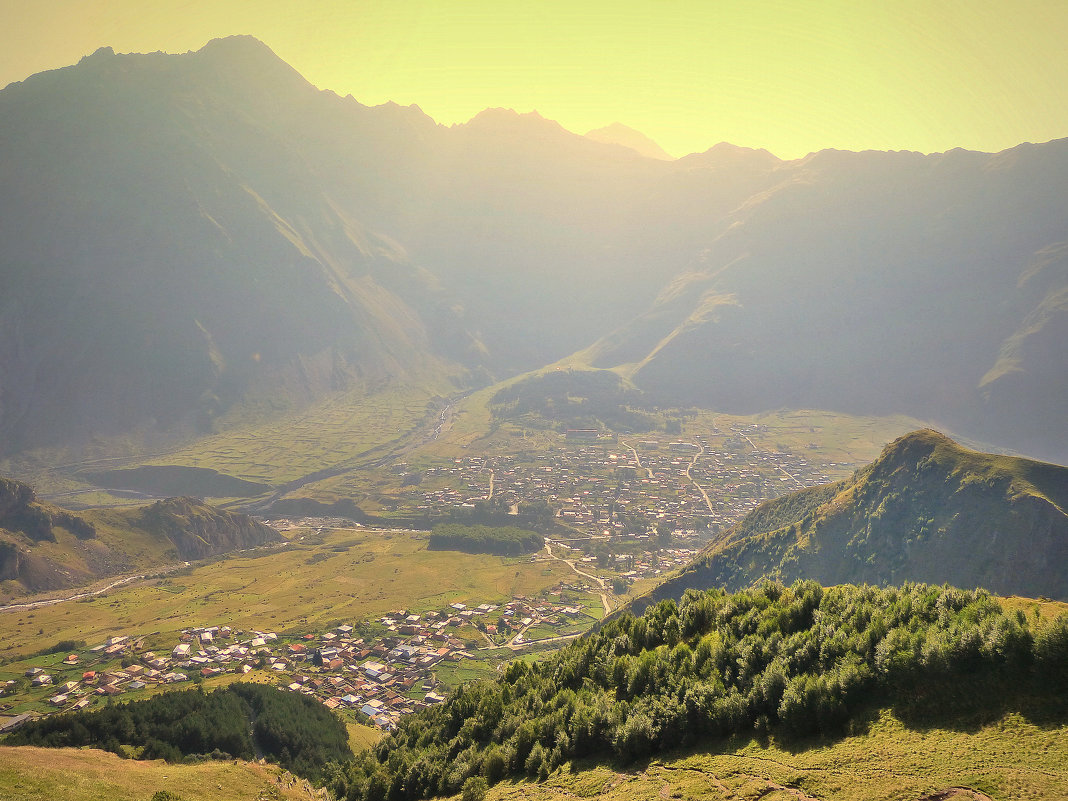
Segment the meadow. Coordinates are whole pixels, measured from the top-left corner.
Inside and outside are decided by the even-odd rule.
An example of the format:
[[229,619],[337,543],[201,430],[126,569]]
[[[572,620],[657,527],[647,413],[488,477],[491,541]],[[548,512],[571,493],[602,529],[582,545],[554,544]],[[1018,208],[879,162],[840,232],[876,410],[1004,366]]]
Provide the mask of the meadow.
[[1068,782],[1068,726],[1013,711],[992,717],[965,714],[948,725],[906,723],[889,710],[881,710],[864,731],[835,741],[818,741],[791,747],[753,737],[720,742],[700,751],[678,752],[627,771],[604,765],[568,763],[541,784],[529,781],[505,782],[490,789],[486,801],[562,801],[579,798],[607,801],[659,801],[666,798],[693,801],[918,801],[955,787],[970,788],[984,795],[958,795],[961,800],[988,797],[997,801],[1033,799],[1063,799]]
[[[427,550],[425,533],[341,529],[307,533],[281,548],[233,556],[182,570],[161,578],[122,587],[91,598],[32,609],[0,609],[0,658],[9,662],[63,640],[80,640],[94,644],[113,634],[149,635],[148,645],[171,643],[174,633],[193,626],[230,625],[238,629],[321,632],[341,623],[375,619],[389,611],[439,609],[451,603],[503,603],[518,595],[533,595],[562,581],[571,581],[575,575],[563,563]],[[18,666],[0,666],[0,679]]]
[[122,759],[114,754],[93,749],[55,749],[0,746],[0,786],[5,801],[150,801],[159,792],[171,793],[170,801],[309,801],[321,801],[322,796],[307,783],[274,765],[231,761],[211,761],[194,764],[168,764],[161,760],[141,761]]

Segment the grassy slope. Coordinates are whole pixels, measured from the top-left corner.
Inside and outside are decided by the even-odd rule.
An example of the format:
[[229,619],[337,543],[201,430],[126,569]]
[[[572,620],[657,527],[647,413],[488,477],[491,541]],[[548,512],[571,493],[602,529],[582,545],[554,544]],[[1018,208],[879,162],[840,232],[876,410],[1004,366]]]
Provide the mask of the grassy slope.
[[[94,584],[108,584],[118,575],[174,564],[182,560],[175,545],[167,536],[149,530],[142,518],[144,506],[92,509],[79,512],[78,516],[95,525],[96,536],[90,539],[79,539],[62,527],[55,527],[56,542],[34,543],[31,554],[68,572],[75,587],[90,587]],[[24,601],[28,593],[24,584],[14,581],[0,582],[0,601]],[[201,517],[214,518],[216,512],[197,506],[191,512]],[[74,589],[44,591],[47,597],[73,593]]]
[[1055,567],[1065,546],[1061,535],[1068,506],[1068,469],[1017,457],[974,452],[933,431],[919,431],[889,444],[879,458],[844,482],[801,491],[763,504],[699,557],[691,567],[653,592],[654,598],[678,597],[686,586],[741,588],[770,575],[789,583],[798,577],[814,578],[824,583],[917,581],[987,587],[998,593],[1016,592],[1062,597],[1064,586]]
[[577,798],[596,798],[602,801],[656,801],[675,798],[690,801],[787,801],[791,799],[817,799],[821,801],[916,801],[928,794],[958,786],[977,788],[997,801],[1024,799],[1063,799],[1068,782],[1068,725],[1036,721],[1014,712],[985,721],[963,718],[952,727],[907,725],[885,710],[872,722],[866,732],[836,741],[815,743],[801,751],[754,740],[723,743],[716,753],[681,753],[651,763],[642,770],[621,773],[605,766],[572,766],[572,772],[563,769],[542,785],[526,782],[500,784],[490,790],[486,801],[562,801]]
[[156,791],[166,790],[187,801],[310,801],[318,797],[307,784],[275,766],[229,761],[184,765],[168,764],[159,760],[149,761],[124,760],[111,753],[90,749],[52,749],[0,746],[0,796],[9,801],[148,801]]
[[[872,720],[866,732],[834,741],[813,743],[803,750],[755,740],[718,743],[717,753],[686,752],[673,754],[635,770],[620,772],[609,766],[569,765],[541,784],[526,781],[500,784],[489,791],[487,801],[563,801],[578,798],[596,798],[600,801],[658,801],[665,798],[689,801],[785,801],[808,798],[823,801],[913,801],[933,792],[960,786],[976,788],[997,801],[1024,799],[1063,799],[1068,782],[1068,726],[1032,719],[1015,712],[984,720],[961,718],[954,726],[909,725],[885,710]],[[109,753],[91,750],[16,748],[0,748],[0,786],[11,801],[50,801],[57,798],[79,801],[146,800],[158,789],[170,790],[189,800],[216,801],[267,798],[298,800],[311,797],[300,785],[279,784],[277,767],[226,762],[183,765],[122,760]]]

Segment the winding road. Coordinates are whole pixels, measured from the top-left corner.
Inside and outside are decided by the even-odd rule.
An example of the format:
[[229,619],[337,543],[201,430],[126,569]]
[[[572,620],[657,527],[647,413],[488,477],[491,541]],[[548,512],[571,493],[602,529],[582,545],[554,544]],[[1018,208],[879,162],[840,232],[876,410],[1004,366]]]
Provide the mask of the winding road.
[[587,573],[578,569],[574,563],[552,553],[552,541],[546,540],[545,545],[546,551],[549,557],[568,565],[576,574],[592,580],[601,588],[602,592],[599,593],[604,609],[605,618],[613,610],[606,592],[607,586],[605,580],[595,575]]
[[154,569],[150,573],[128,576],[118,579],[99,589],[80,592],[69,596],[41,600],[0,606],[0,613],[9,611],[30,610],[100,595],[116,587],[125,585],[135,581],[160,576],[164,574],[171,573],[189,566],[189,561],[179,564],[169,565]]
[[685,470],[685,474],[703,498],[710,513],[714,515],[715,510],[707,493],[696,480],[692,475],[691,470],[696,464],[700,456],[706,453],[704,446],[698,443],[699,451],[693,457],[690,463]]

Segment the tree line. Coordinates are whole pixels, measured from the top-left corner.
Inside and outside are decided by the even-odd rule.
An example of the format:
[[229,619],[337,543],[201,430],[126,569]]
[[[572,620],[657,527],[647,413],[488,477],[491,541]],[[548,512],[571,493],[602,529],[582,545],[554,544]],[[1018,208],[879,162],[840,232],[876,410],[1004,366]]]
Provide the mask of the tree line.
[[911,697],[930,682],[953,682],[966,677],[1009,683],[1039,675],[1045,687],[1068,685],[1068,615],[1038,628],[1020,612],[1008,613],[986,592],[915,584],[896,588],[842,586],[825,589],[813,582],[798,582],[789,588],[775,583],[738,593],[688,591],[680,601],[664,600],[638,618],[625,613],[541,663],[512,662],[499,679],[460,686],[443,704],[402,719],[394,733],[335,773],[330,785],[338,797],[354,801],[418,799],[455,794],[475,780],[491,785],[511,776],[543,779],[570,759],[590,758],[627,763],[707,738],[765,731],[787,738],[840,734],[874,699],[890,703]]
[[250,760],[261,755],[298,775],[313,780],[322,780],[327,764],[352,759],[345,725],[318,701],[299,694],[280,691],[274,687],[248,683],[236,683],[209,693],[196,689],[163,693],[145,700],[107,705],[98,709],[55,715],[29,722],[7,737],[6,744],[48,747],[92,747],[104,749],[123,756],[179,762],[199,758],[236,758]]
[[430,550],[455,550],[477,554],[490,554],[506,556],[533,553],[544,547],[544,538],[537,532],[510,526],[463,525],[454,523],[435,526],[430,534],[428,546]]

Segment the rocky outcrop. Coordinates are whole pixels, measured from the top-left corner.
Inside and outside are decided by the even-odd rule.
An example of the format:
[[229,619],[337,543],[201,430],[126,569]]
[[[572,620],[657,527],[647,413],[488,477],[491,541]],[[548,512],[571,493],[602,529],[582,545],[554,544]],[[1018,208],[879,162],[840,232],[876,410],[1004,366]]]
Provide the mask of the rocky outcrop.
[[54,526],[64,527],[80,539],[89,539],[95,537],[95,528],[92,523],[68,512],[47,507],[36,502],[36,494],[32,487],[17,481],[0,478],[0,529],[22,534],[35,542],[56,542]]
[[167,537],[173,544],[182,559],[200,559],[224,553],[283,541],[277,532],[245,515],[224,511],[207,505],[197,498],[179,497],[157,502],[146,508],[142,515],[142,526],[153,533]]

